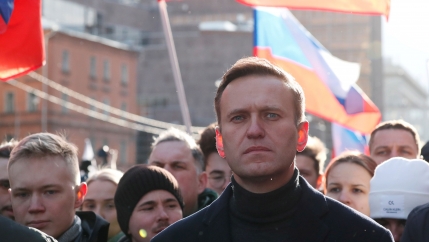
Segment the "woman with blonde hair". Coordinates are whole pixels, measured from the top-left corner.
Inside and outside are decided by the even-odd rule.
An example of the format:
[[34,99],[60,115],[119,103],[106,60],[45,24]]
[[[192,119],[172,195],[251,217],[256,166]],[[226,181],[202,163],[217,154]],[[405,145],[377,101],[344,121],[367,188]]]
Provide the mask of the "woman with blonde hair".
[[358,152],[353,152],[349,151],[343,153],[331,161],[324,174],[324,191],[325,195],[334,199],[368,216],[370,215],[369,197],[370,187],[370,180],[374,175],[374,171],[377,165],[374,160],[367,156]]
[[82,211],[92,211],[102,217],[110,223],[108,235],[108,242],[117,242],[120,238],[124,236],[118,223],[116,209],[114,201],[114,197],[119,181],[123,174],[122,172],[117,170],[111,169],[103,169],[98,171],[94,174],[90,176],[86,182],[88,186],[88,192],[84,200],[82,207]]

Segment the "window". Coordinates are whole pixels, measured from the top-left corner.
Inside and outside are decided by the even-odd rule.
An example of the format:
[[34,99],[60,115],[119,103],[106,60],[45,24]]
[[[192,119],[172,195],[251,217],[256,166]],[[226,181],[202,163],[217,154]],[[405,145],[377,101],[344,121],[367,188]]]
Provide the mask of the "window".
[[121,83],[125,85],[128,83],[129,75],[128,66],[126,64],[122,64],[121,69]]
[[62,94],[62,99],[63,103],[62,101],[63,104],[61,112],[64,113],[68,113],[68,108],[65,106],[68,101],[69,98],[67,94],[63,93]]
[[70,59],[69,52],[66,50],[64,50],[62,54],[62,71],[66,73],[68,73],[70,70]]
[[[97,108],[95,106],[91,105],[90,104],[89,109],[93,111],[97,111]],[[90,97],[95,101],[96,101],[96,98],[94,97]]]
[[[105,98],[103,101],[104,104],[109,105],[110,105],[110,103],[109,99]],[[107,111],[105,110],[102,112],[106,115],[110,115],[111,114]]]
[[120,144],[119,159],[120,162],[124,164],[125,163],[127,163],[127,145],[126,141],[122,140]]
[[39,100],[35,94],[33,93],[28,93],[27,96],[27,111],[29,112],[33,112],[37,110],[37,105]]
[[121,110],[123,111],[127,111],[127,103],[123,102],[121,105]]
[[96,78],[97,75],[96,70],[96,57],[92,56],[90,59],[90,77],[92,78]]
[[15,110],[15,100],[14,93],[10,92],[7,92],[5,98],[5,105],[4,109],[6,113],[13,113]]
[[103,64],[103,78],[105,81],[109,81],[110,79],[110,62],[107,60],[105,60]]

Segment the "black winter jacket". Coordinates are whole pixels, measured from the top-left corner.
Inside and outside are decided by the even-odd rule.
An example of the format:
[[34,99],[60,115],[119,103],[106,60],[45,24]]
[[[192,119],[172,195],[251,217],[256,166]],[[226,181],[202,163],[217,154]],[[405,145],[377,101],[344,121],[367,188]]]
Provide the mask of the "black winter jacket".
[[[302,189],[302,194],[292,219],[291,238],[290,242],[320,242],[324,241],[335,242],[351,242],[358,241],[367,242],[371,241],[378,242],[393,242],[393,238],[390,232],[376,223],[368,217],[336,201],[325,196],[311,187],[302,177],[299,177],[299,183]],[[177,222],[167,228],[151,240],[153,242],[163,242],[167,241],[172,242],[178,241],[189,242],[232,242],[231,236],[230,225],[229,202],[234,193],[230,184],[216,201],[209,206],[192,215]]]
[[45,242],[57,242],[54,238],[36,229],[27,227],[17,223],[14,221],[6,217],[0,215],[0,241],[10,242],[19,241]]

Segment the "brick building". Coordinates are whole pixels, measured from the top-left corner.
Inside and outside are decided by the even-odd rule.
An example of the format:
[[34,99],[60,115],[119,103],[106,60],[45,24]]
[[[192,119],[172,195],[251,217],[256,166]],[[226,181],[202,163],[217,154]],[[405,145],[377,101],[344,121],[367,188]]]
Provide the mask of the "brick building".
[[[36,72],[45,75],[50,79],[72,90],[96,100],[131,113],[137,113],[136,100],[136,93],[138,52],[127,45],[88,34],[62,29],[53,30],[49,26],[45,29],[46,55],[46,65]],[[14,138],[19,140],[29,134],[43,131],[65,134],[68,140],[76,144],[79,149],[79,157],[80,159],[84,148],[84,138],[90,138],[95,154],[104,145],[108,145],[112,149],[118,150],[118,167],[127,167],[135,162],[135,138],[136,134],[134,130],[122,127],[75,112],[64,107],[38,98],[32,93],[28,93],[7,83],[0,83],[0,137],[7,139]],[[44,90],[49,94],[60,98],[64,101],[73,103],[92,110],[97,110],[90,105],[47,86],[28,76],[24,76],[17,80],[36,89]]]

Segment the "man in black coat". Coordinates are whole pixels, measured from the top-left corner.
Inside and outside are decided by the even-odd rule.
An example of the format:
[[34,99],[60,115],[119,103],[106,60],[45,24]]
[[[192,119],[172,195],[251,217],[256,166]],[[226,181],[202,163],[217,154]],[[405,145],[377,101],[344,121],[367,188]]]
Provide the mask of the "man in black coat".
[[304,95],[301,86],[286,72],[266,60],[254,57],[240,59],[223,77],[215,97],[215,107],[219,126],[216,131],[217,148],[220,155],[226,159],[233,172],[231,183],[217,200],[208,207],[189,217],[175,223],[153,238],[152,242],[169,241],[232,241],[236,242],[247,241],[374,241],[381,242],[393,241],[390,232],[378,225],[369,218],[343,205],[324,196],[315,190],[301,177],[295,166],[296,151],[302,151],[306,146],[309,125],[305,118]]

